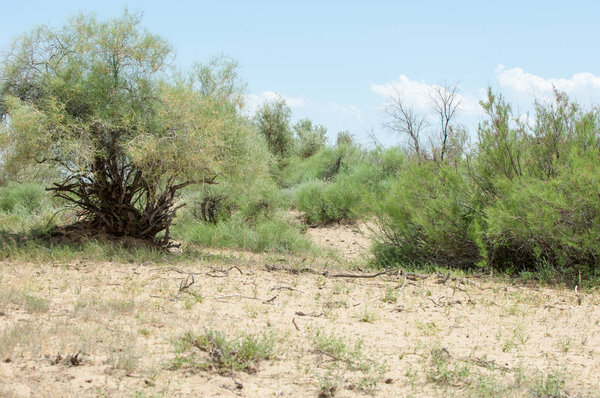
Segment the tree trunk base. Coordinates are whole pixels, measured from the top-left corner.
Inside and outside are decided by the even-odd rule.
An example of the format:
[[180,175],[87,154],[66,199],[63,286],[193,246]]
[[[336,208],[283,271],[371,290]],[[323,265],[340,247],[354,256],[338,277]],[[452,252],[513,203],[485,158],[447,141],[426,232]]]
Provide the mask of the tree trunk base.
[[63,244],[75,243],[76,244],[81,244],[92,241],[103,243],[119,244],[126,248],[133,249],[140,249],[138,248],[166,250],[166,248],[158,243],[150,239],[128,236],[119,236],[109,233],[102,227],[98,228],[88,221],[80,221],[69,225],[57,227],[50,232],[48,240],[52,243]]

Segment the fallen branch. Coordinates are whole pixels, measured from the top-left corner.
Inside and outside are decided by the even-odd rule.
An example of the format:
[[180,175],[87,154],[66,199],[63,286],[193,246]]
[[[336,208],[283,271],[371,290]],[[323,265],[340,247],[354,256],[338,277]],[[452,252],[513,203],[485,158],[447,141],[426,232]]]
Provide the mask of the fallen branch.
[[308,314],[301,311],[297,311],[296,310],[295,315],[299,316],[303,316],[318,317],[325,316],[327,315],[323,312],[322,312],[318,314],[314,313]]
[[273,305],[273,301],[278,297],[276,296],[275,296],[267,300],[255,297],[252,297],[239,294],[233,294],[231,295],[217,296],[213,298],[218,301],[225,302],[227,301],[223,301],[223,299],[232,298],[241,298],[260,301],[265,304],[269,304]]
[[269,271],[282,271],[297,275],[301,273],[309,273],[319,275],[330,278],[374,278],[383,275],[389,275],[389,276],[402,274],[407,279],[415,281],[429,278],[429,276],[412,273],[406,273],[401,270],[399,271],[387,270],[371,274],[363,274],[343,273],[333,274],[328,271],[323,271],[321,272],[314,269],[305,267],[296,269],[296,268],[281,267],[265,264],[265,268]]
[[290,287],[286,286],[281,286],[279,287],[274,287],[270,289],[271,291],[278,290],[278,291],[283,290],[295,291],[297,292],[304,293],[304,291]]
[[181,281],[179,288],[179,293],[180,293],[192,286],[195,282],[195,280],[193,274],[189,274],[185,279],[186,280]]

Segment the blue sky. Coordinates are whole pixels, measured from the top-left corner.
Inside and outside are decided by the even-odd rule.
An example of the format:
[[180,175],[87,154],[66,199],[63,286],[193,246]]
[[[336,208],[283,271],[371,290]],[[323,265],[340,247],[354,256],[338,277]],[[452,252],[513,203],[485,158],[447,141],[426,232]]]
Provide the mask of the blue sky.
[[443,82],[459,84],[462,97],[461,121],[473,130],[482,114],[477,104],[488,85],[500,91],[522,111],[528,111],[534,97],[545,101],[551,94],[553,86],[565,91],[585,104],[600,103],[600,30],[600,2],[594,1],[241,1],[110,1],[101,2],[73,1],[16,1],[0,0],[0,47],[5,49],[12,37],[41,24],[59,26],[78,11],[94,12],[103,17],[119,16],[125,6],[144,13],[143,23],[150,31],[160,34],[172,43],[177,53],[177,63],[184,68],[196,61],[203,62],[215,55],[224,54],[234,58],[241,64],[241,75],[248,84],[250,110],[278,93],[287,98],[295,119],[308,117],[327,127],[332,138],[341,130],[348,130],[364,143],[368,143],[367,133],[372,130],[384,143],[393,144],[399,140],[381,127],[385,119],[382,109],[392,92],[401,92],[408,104],[423,114],[428,113],[427,90]]

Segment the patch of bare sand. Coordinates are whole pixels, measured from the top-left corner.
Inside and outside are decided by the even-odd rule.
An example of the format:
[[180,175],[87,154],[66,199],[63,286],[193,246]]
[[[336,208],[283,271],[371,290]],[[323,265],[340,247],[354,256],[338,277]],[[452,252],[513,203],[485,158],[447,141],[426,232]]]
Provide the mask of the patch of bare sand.
[[[569,396],[596,397],[600,388],[600,293],[584,292],[581,306],[571,290],[506,285],[495,280],[438,280],[437,276],[414,280],[382,275],[375,278],[338,278],[304,272],[267,271],[262,258],[215,260],[173,268],[167,265],[78,262],[71,264],[40,264],[0,263],[0,396],[16,397],[97,396],[125,397],[186,396],[292,397],[317,396],[327,389],[339,397],[358,397],[366,395],[359,387],[366,376],[377,382],[370,393],[380,397],[430,396],[528,396],[552,392],[553,385]],[[224,332],[230,339],[245,333],[274,333],[277,339],[275,359],[261,362],[254,373],[237,372],[233,375],[189,366],[173,367],[178,352],[173,342],[188,330],[201,334],[208,328]],[[327,355],[315,345],[315,335],[334,337],[347,345],[341,354]],[[341,358],[354,350],[356,341],[362,341],[360,367]],[[80,352],[81,362],[75,366],[67,359]],[[282,262],[278,265],[300,270],[304,265]],[[385,364],[384,372],[369,374],[379,364]],[[180,291],[190,280],[188,272],[194,273],[194,283]]]
[[373,222],[363,222],[361,221],[355,224],[334,224],[312,228],[308,228],[306,232],[306,237],[319,247],[333,251],[345,260],[353,261],[366,259],[369,255],[371,240],[375,226]]

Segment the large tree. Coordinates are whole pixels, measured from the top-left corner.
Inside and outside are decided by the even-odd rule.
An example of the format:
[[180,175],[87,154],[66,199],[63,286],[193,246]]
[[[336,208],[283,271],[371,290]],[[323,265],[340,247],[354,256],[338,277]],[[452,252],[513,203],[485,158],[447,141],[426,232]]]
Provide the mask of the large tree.
[[55,166],[63,178],[48,189],[78,209],[81,220],[90,227],[114,235],[149,239],[163,246],[169,245],[169,229],[179,205],[176,200],[178,191],[191,184],[212,182],[219,174],[235,172],[241,163],[251,164],[248,148],[255,144],[252,126],[239,115],[243,90],[238,86],[234,65],[224,59],[198,66],[190,73],[175,72],[171,66],[171,47],[165,40],[144,30],[140,25],[140,16],[125,11],[121,18],[100,22],[93,16],[79,15],[61,29],[41,27],[16,39],[0,69],[0,116],[2,120],[0,143],[4,144],[2,161],[5,165],[23,164],[28,161]]

